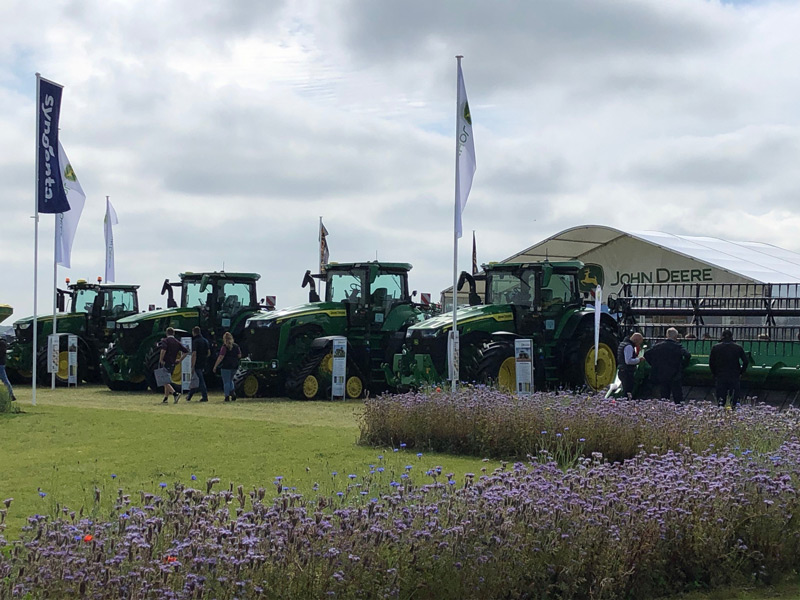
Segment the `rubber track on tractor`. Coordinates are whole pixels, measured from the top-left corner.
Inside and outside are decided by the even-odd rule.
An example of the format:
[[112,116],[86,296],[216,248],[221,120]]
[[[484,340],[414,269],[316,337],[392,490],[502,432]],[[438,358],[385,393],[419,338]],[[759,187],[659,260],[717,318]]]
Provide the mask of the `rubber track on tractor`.
[[287,395],[291,398],[300,399],[304,399],[302,390],[305,379],[310,375],[316,373],[324,357],[328,354],[330,350],[328,345],[318,348],[312,348],[303,361],[293,374],[288,377],[285,386]]

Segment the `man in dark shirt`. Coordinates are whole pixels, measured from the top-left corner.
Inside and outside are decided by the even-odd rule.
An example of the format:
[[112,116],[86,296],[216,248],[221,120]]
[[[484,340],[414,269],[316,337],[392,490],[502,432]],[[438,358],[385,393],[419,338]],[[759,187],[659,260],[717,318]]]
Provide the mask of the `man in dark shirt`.
[[667,339],[657,344],[645,353],[644,358],[652,367],[650,378],[658,388],[662,399],[669,399],[671,395],[675,403],[679,404],[683,401],[682,386],[682,370],[688,365],[691,355],[678,341],[679,334],[676,328],[668,328],[667,333]]
[[[210,343],[202,334],[200,328],[196,326],[192,331],[193,336],[192,341],[192,373],[197,376],[199,389],[201,394],[201,402],[208,402],[208,397],[207,386],[204,377],[204,372],[207,365],[207,360],[210,354]],[[187,401],[191,400],[197,388],[192,388],[187,397]]]
[[[189,350],[178,341],[174,336],[174,330],[171,326],[166,329],[166,337],[161,340],[158,344],[160,351],[159,366],[165,368],[168,373],[172,373],[175,366]],[[181,393],[174,390],[171,383],[164,384],[164,397],[162,403],[168,403],[168,397],[171,393],[176,404],[179,401]]]
[[7,345],[4,339],[0,336],[0,381],[7,387],[11,402],[16,400],[12,386],[7,376],[6,369],[6,363]]
[[627,398],[631,400],[633,393],[635,372],[637,365],[644,359],[639,354],[643,341],[643,335],[637,332],[628,337],[625,337],[618,347],[617,356],[617,363],[619,366],[619,375],[622,385],[622,389]]
[[709,357],[709,366],[716,383],[716,396],[720,407],[724,407],[728,398],[730,398],[731,408],[735,409],[739,402],[740,390],[740,378],[747,368],[748,359],[742,347],[734,342],[732,332],[725,329],[722,333],[721,341],[712,348]]

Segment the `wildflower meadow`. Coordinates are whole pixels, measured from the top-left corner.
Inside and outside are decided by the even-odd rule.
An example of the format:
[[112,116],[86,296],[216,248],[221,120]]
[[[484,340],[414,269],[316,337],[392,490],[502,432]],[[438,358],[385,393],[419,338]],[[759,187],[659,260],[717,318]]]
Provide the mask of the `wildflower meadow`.
[[[294,475],[279,474],[260,485],[242,485],[217,477],[187,477],[185,481],[160,482],[145,490],[127,490],[111,477],[112,499],[98,488],[92,505],[76,510],[56,502],[47,513],[29,516],[21,535],[0,540],[0,598],[476,598],[647,599],[694,589],[769,584],[794,576],[800,544],[799,510],[800,442],[796,437],[798,413],[757,406],[730,412],[702,404],[679,406],[658,402],[612,402],[596,397],[539,394],[530,399],[513,398],[489,389],[467,388],[455,395],[433,392],[369,399],[358,413],[361,449],[371,456],[364,465],[326,471],[307,492],[298,491]],[[481,456],[474,471],[457,474],[444,467],[446,456],[429,453],[440,448]],[[0,504],[0,521],[16,506],[11,498]]]

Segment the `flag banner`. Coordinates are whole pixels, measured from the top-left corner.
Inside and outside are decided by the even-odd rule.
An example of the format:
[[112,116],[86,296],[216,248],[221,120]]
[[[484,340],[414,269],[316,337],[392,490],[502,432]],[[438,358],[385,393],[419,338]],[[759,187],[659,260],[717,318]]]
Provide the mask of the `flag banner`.
[[69,211],[70,207],[62,179],[62,170],[59,165],[58,148],[58,132],[61,100],[63,87],[57,84],[42,78],[38,78],[39,88],[38,92],[39,102],[37,109],[37,153],[38,161],[37,186],[38,212],[55,214]]
[[59,161],[64,188],[71,210],[56,215],[56,264],[69,268],[71,267],[71,252],[76,231],[85,203],[85,194],[69,161],[60,142],[59,143]]
[[319,244],[319,273],[325,273],[325,266],[329,261],[329,250],[326,238],[329,233],[323,224],[320,217]]
[[475,231],[473,229],[473,234],[472,257],[472,275],[477,275],[479,271],[478,270],[477,254],[476,245]]
[[598,358],[601,315],[602,311],[602,287],[598,285],[596,289],[595,295],[594,318],[594,364],[596,368]]
[[107,207],[104,222],[104,232],[106,252],[105,269],[105,282],[115,282],[114,252],[113,231],[113,225],[119,224],[116,213],[107,196]]
[[460,60],[458,64],[457,118],[457,162],[456,185],[456,234],[459,239],[462,235],[462,216],[471,188],[476,167],[476,163],[471,116],[465,88]]

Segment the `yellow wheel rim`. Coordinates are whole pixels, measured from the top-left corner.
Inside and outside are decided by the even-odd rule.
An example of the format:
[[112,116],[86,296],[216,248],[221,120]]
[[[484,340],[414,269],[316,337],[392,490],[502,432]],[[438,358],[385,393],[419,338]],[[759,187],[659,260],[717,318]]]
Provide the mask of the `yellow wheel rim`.
[[255,397],[258,392],[259,386],[259,381],[257,377],[253,374],[248,374],[243,381],[242,388],[245,396],[250,398]]
[[173,385],[181,385],[182,382],[181,377],[182,372],[180,363],[176,363],[174,367],[172,372],[171,379]]
[[347,379],[345,389],[346,387],[346,393],[348,398],[353,399],[360,398],[362,394],[363,390],[363,383],[359,376],[352,376]]
[[332,373],[333,357],[332,353],[328,352],[323,358],[320,363],[319,368],[320,372],[328,375]]
[[56,378],[67,382],[69,374],[69,354],[66,350],[64,351],[60,351],[59,354],[58,372],[56,374]]
[[607,344],[600,342],[598,350],[597,363],[595,366],[594,357],[594,346],[592,346],[586,354],[584,361],[584,372],[587,385],[594,390],[598,390],[606,387],[614,381],[616,370],[616,362],[614,354],[611,349]]
[[516,361],[513,356],[505,359],[500,366],[497,377],[497,385],[502,391],[512,392],[516,390]]
[[303,394],[306,399],[313,399],[317,394],[319,390],[319,383],[317,379],[314,375],[309,375],[304,379],[302,388]]

